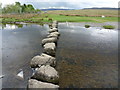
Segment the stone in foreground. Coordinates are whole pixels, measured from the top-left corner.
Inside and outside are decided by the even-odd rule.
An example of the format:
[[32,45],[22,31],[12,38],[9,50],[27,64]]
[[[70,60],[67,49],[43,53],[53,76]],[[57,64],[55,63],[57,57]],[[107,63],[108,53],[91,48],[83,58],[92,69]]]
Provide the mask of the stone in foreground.
[[56,48],[55,43],[47,43],[43,46],[44,48],[44,52],[50,55],[55,55],[56,51]]
[[59,86],[54,84],[43,82],[33,79],[30,79],[28,82],[28,89],[31,89],[29,90],[33,89],[34,90],[36,88],[38,90],[38,89],[43,90],[45,90],[45,88],[53,89],[54,90],[58,90]]
[[57,42],[57,38],[56,37],[52,37],[50,38],[46,38],[42,40],[42,41],[43,46],[45,43],[53,43],[51,42],[56,43]]
[[42,53],[41,56],[38,55],[32,58],[30,65],[32,68],[36,68],[42,65],[49,65],[55,67],[56,63],[56,59],[53,57],[49,55]]
[[36,70],[34,76],[33,74],[32,78],[43,81],[51,83],[58,83],[59,81],[59,76],[57,71],[52,67],[48,65],[44,65],[42,66]]

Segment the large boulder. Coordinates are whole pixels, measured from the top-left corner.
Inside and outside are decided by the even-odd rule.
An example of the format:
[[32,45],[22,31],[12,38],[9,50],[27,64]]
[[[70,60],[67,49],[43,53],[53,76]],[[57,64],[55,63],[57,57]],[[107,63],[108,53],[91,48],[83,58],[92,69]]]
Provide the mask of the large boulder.
[[56,32],[59,30],[57,28],[53,28],[49,30],[49,33]]
[[56,59],[53,57],[49,55],[42,53],[41,56],[37,55],[38,56],[33,57],[30,63],[30,65],[32,68],[36,68],[42,65],[49,65],[55,67],[56,65]]
[[52,37],[50,38],[46,38],[42,40],[42,45],[44,45],[46,43],[53,43],[51,42],[56,43],[57,42],[57,38],[56,37]]
[[48,43],[44,44],[43,48],[44,46],[44,52],[50,55],[55,55],[56,51],[56,47],[55,43]]
[[52,67],[48,65],[44,65],[42,66],[36,70],[34,76],[33,74],[32,78],[35,79],[47,82],[52,83],[58,83],[59,82],[58,79],[59,81],[59,76],[57,71]]
[[28,82],[28,90],[40,90],[38,89],[42,90],[46,90],[50,89],[54,90],[58,90],[59,86],[51,83],[42,82],[34,79],[30,79]]

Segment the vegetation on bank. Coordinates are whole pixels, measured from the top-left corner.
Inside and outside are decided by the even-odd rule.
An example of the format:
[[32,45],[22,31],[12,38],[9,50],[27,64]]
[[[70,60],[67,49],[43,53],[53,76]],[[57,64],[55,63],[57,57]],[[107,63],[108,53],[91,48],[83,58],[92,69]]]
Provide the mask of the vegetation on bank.
[[85,28],[89,28],[91,26],[89,25],[85,25]]
[[115,27],[111,25],[104,25],[103,28],[108,29],[114,29]]
[[75,16],[65,16],[61,15],[51,14],[42,13],[40,14],[12,14],[14,15],[10,14],[1,15],[0,18],[2,18],[2,21],[3,23],[12,22],[10,23],[15,22],[29,22],[33,23],[31,22],[35,23],[46,22],[51,22],[52,20],[56,20],[60,22],[67,22],[65,21],[70,22],[93,22],[97,23],[110,22],[117,22],[119,20],[120,20],[120,19],[116,18],[118,17],[104,17],[106,18],[98,17],[87,17],[83,16],[85,17]]

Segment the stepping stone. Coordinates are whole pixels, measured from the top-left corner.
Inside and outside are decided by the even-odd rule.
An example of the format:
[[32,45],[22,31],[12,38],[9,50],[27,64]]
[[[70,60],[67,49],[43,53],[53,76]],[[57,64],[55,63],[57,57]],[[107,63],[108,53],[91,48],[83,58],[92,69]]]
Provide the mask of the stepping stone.
[[30,65],[32,68],[36,68],[42,65],[49,65],[55,67],[56,65],[56,59],[53,57],[49,55],[42,53],[41,56],[37,55],[38,56],[33,57],[30,63]]
[[58,21],[54,20],[56,21],[53,21],[53,24],[58,24]]
[[51,42],[56,43],[57,42],[57,38],[56,37],[52,37],[50,38],[46,38],[42,40],[42,41],[43,46],[45,43],[53,43]]
[[56,32],[59,30],[57,28],[53,28],[49,30],[49,33]]
[[[48,88],[49,89],[53,88],[51,89],[54,90],[58,90],[59,86],[51,83],[42,82],[34,79],[30,79],[28,82],[28,89],[32,90],[36,90],[37,88],[37,90],[41,89],[39,90],[46,90]],[[36,89],[35,89],[35,88],[36,88]],[[45,88],[46,88],[46,89],[45,89]]]
[[35,74],[31,77],[34,79],[41,80],[42,81],[52,83],[58,83],[59,81],[59,76],[57,71],[52,67],[48,65],[44,65],[42,66],[36,70]]
[[44,52],[50,55],[55,55],[56,51],[56,48],[55,43],[48,43],[44,44],[43,48],[44,46]]
[[54,28],[58,28],[58,24],[54,24],[53,22],[52,27]]
[[53,32],[49,34],[54,34],[60,36],[60,33],[58,32]]
[[60,36],[55,33],[51,33],[46,37],[49,38],[54,37],[59,38],[57,37]]

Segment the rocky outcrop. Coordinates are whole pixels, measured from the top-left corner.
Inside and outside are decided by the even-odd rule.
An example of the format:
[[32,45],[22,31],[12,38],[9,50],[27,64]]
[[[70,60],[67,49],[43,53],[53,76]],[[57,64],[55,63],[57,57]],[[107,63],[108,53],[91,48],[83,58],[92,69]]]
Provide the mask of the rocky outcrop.
[[47,43],[43,46],[44,48],[44,52],[50,55],[51,55],[55,56],[56,48],[55,43]]
[[38,55],[32,58],[30,65],[32,68],[36,68],[42,65],[50,65],[54,67],[56,64],[56,59],[53,57],[49,55],[42,53],[41,56]]
[[44,65],[42,66],[36,70],[34,76],[33,74],[32,78],[46,82],[54,83],[58,83],[59,82],[58,79],[59,81],[59,76],[57,71],[52,67],[48,65]]
[[31,89],[35,90],[36,87],[38,89],[41,88],[40,90],[43,90],[41,89],[45,90],[45,88],[49,88],[48,89],[52,88],[52,90],[59,90],[56,88],[60,88],[58,87],[60,86],[49,83],[39,81],[35,79],[30,79],[28,82],[28,88],[31,90]]

